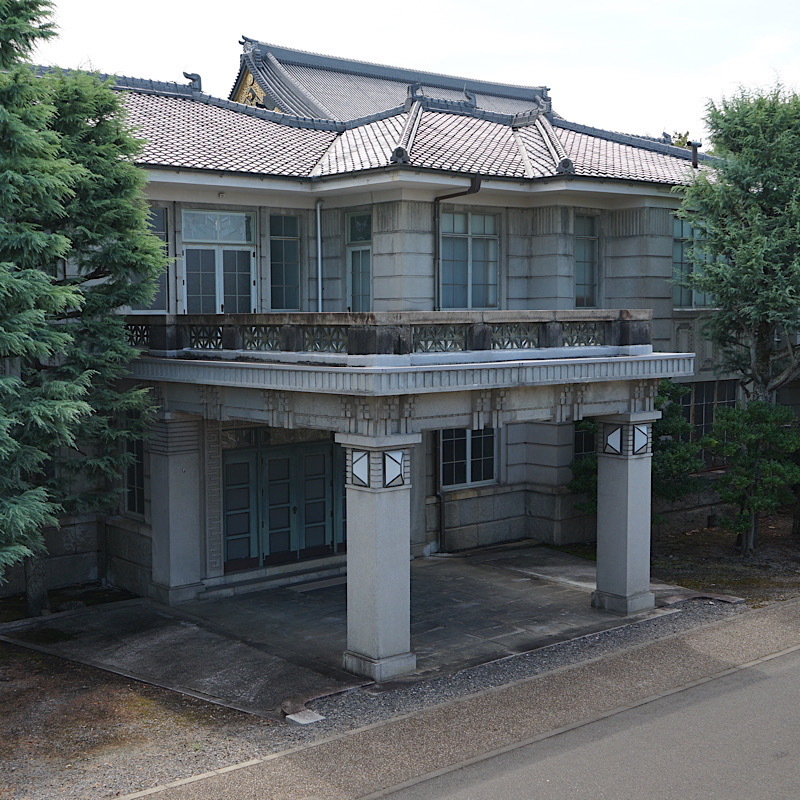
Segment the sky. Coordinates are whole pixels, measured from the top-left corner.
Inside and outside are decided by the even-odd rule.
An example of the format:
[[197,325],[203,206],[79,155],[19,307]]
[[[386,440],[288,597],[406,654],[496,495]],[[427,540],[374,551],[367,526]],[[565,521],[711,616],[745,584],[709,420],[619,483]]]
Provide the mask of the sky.
[[791,89],[800,89],[800,4],[795,0],[699,0],[693,2],[645,3],[640,0],[572,0],[568,5],[552,0],[438,1],[393,3],[359,0],[254,3],[250,0],[139,0],[129,3],[110,3],[106,0],[54,0],[59,37],[40,46],[34,57],[37,63],[92,69],[104,72],[186,83],[183,71],[201,74],[204,91],[226,98],[238,73],[241,35],[277,45],[365,61],[513,84],[550,87],[554,111],[572,121],[613,130],[650,136],[688,131],[693,139],[707,139],[703,119],[707,103],[735,93],[741,87],[752,89],[772,86],[778,81]]

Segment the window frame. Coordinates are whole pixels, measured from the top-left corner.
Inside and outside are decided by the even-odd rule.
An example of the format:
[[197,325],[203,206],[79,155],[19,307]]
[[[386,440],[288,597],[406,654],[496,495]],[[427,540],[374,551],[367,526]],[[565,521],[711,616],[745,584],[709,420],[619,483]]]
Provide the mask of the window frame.
[[[734,407],[738,404],[738,382],[734,379],[709,381],[694,381],[681,384],[690,388],[689,392],[681,396],[680,401],[682,413],[693,428],[687,438],[696,441],[709,432],[714,423],[717,408]],[[703,450],[699,455],[705,461],[707,469],[714,469],[724,465],[724,461]],[[713,397],[710,402],[706,399],[708,388],[713,386]],[[705,397],[698,403],[697,396],[700,386]],[[697,422],[698,410],[700,408],[702,420]],[[720,400],[721,390],[724,390],[725,397]],[[707,413],[706,409],[710,409],[710,417]]]
[[[345,214],[346,271],[347,283],[347,310],[354,313],[367,312],[373,310],[373,258],[372,245],[374,233],[373,226],[374,217],[371,209],[367,211],[361,211],[349,212]],[[362,298],[363,294],[354,295],[353,257],[355,253],[367,253],[369,258],[369,265],[368,294],[365,308],[355,308],[355,296]],[[367,215],[370,219],[370,234],[369,239],[352,239],[351,234],[351,222],[354,218]]]
[[[600,244],[599,215],[587,213],[575,213],[574,226],[574,271],[573,278],[574,304],[575,308],[600,308]],[[581,261],[582,265],[588,262],[593,273],[593,282],[578,283],[578,242],[594,243],[591,262]],[[591,287],[593,303],[578,303],[578,285]],[[591,220],[592,234],[578,234],[578,220]]]
[[[438,277],[439,305],[442,310],[484,310],[501,309],[500,296],[500,216],[497,212],[469,211],[441,211],[439,225],[439,273]],[[444,245],[447,238],[467,241],[466,278],[466,306],[444,305]],[[474,305],[474,295],[475,290],[474,273],[475,260],[473,254],[475,240],[491,241],[495,242],[495,252],[493,282],[482,284],[488,288],[494,286],[495,299],[493,305]],[[473,233],[473,219],[477,217],[490,218],[494,220],[494,233]],[[455,217],[462,216],[466,218],[465,232],[445,231],[444,217],[449,216],[454,217],[452,226],[455,230]]]
[[126,314],[142,315],[163,314],[170,313],[172,294],[170,290],[171,280],[171,268],[174,261],[172,252],[173,244],[173,238],[170,234],[171,226],[171,210],[168,204],[156,202],[149,202],[151,219],[154,211],[164,211],[164,227],[163,236],[151,226],[149,230],[163,242],[164,252],[167,259],[167,263],[163,273],[156,281],[156,292],[153,299],[154,304],[161,290],[161,280],[163,279],[164,302],[163,307],[154,307],[132,306],[125,309]]
[[[301,311],[303,307],[303,299],[302,295],[303,279],[302,219],[299,213],[284,213],[268,212],[267,217],[267,230],[269,245],[269,309],[275,311]],[[274,277],[273,241],[295,241],[297,245],[297,281],[296,285],[297,299],[297,306],[281,305],[276,305],[274,301]],[[273,235],[272,230],[273,219],[285,220],[287,218],[295,218],[297,226],[297,236]],[[287,283],[280,284],[285,297]],[[281,263],[286,264],[285,260]]]
[[[258,308],[257,265],[257,257],[256,243],[258,239],[257,216],[253,211],[192,208],[181,208],[183,271],[183,290],[182,294],[184,313],[191,314],[256,313]],[[188,252],[193,250],[206,251],[213,251],[215,266],[215,307],[213,311],[194,311],[189,308],[189,287]],[[237,215],[249,220],[249,241],[223,240],[215,239],[187,238],[185,234],[186,226],[186,215],[191,213],[230,215]],[[249,252],[249,284],[250,294],[247,312],[225,310],[224,273],[224,252]]]
[[[694,272],[697,267],[685,257],[689,246],[697,242],[700,238],[700,231],[685,220],[681,220],[673,214],[672,253],[672,265],[673,287],[672,296],[673,310],[706,310],[714,307],[713,298],[709,295],[683,286],[676,282],[676,278],[682,278]],[[679,252],[679,258],[675,257]]]
[[[132,455],[135,460],[125,470],[123,477],[123,512],[125,516],[132,517],[137,519],[144,520],[145,516],[147,498],[146,485],[147,484],[144,442],[142,438],[137,439],[127,439],[126,444],[126,452]],[[131,504],[131,492],[135,493],[135,502]]]
[[[493,485],[499,482],[499,437],[497,428],[485,427],[479,431],[485,435],[486,431],[492,431],[492,474],[490,478],[473,479],[473,469],[475,462],[473,458],[473,440],[478,432],[468,428],[441,429],[437,438],[439,451],[439,483],[443,490],[452,491],[464,488],[479,486]],[[464,460],[466,478],[464,482],[445,483],[445,434],[453,433],[463,431],[465,435],[465,456]],[[458,463],[454,460],[446,463]]]

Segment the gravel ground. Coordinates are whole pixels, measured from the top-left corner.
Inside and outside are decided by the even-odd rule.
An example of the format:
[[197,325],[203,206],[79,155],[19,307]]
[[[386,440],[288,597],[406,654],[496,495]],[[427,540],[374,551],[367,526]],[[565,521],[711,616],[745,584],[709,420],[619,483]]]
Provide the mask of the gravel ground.
[[142,684],[98,670],[0,643],[0,715],[5,729],[0,744],[0,798],[19,800],[91,800],[124,795],[164,783],[303,745],[358,728],[645,643],[740,614],[748,607],[695,599],[654,618],[425,681],[395,683],[320,699],[308,705],[326,720],[303,728],[275,723]]

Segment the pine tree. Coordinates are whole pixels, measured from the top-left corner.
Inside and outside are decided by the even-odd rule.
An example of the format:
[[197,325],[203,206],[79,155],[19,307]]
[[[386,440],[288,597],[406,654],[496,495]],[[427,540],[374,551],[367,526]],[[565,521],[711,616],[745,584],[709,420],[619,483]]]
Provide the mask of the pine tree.
[[698,235],[688,255],[695,269],[680,283],[713,298],[713,310],[708,314],[704,330],[721,354],[720,371],[738,373],[746,393],[755,399],[769,402],[775,392],[800,376],[800,345],[796,335],[800,309],[800,95],[778,86],[764,93],[743,90],[717,104],[710,101],[706,118],[713,148],[722,158],[687,187],[679,216],[691,223]]

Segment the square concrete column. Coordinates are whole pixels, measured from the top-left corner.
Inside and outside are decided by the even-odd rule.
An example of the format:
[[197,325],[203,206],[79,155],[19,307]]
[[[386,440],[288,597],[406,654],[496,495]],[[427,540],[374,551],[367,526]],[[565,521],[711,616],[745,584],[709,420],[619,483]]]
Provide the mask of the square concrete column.
[[347,649],[344,654],[344,668],[350,671],[380,681],[414,671],[417,661],[410,649],[410,598],[411,448],[422,440],[420,435],[376,437],[337,434],[336,440],[346,448],[347,555]]
[[193,598],[202,586],[203,519],[201,425],[199,421],[182,417],[159,420],[153,425],[152,434],[149,440],[151,485],[152,579],[149,593],[157,600],[169,604]]
[[654,608],[654,597],[650,589],[651,484],[652,424],[658,413],[653,411],[600,418],[598,436],[597,581],[597,588],[592,597],[592,606],[625,615],[633,614]]

